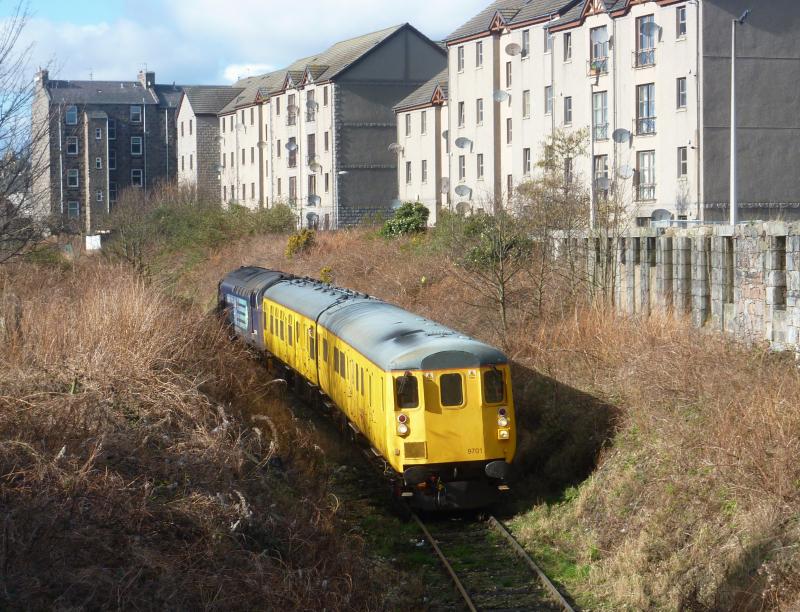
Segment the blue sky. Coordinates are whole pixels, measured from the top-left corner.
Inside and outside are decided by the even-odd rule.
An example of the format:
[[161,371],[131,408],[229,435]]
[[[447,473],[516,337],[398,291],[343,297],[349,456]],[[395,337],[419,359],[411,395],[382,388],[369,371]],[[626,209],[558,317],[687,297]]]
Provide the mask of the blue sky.
[[[32,44],[31,73],[38,66],[50,66],[51,77],[71,79],[132,79],[145,64],[157,73],[157,81],[164,83],[228,83],[240,77],[264,72],[287,64],[296,58],[319,51],[336,41],[404,22],[410,23],[432,38],[440,39],[487,5],[490,0],[307,0],[300,2],[279,0],[108,0],[93,2],[83,0],[31,0],[29,7],[31,16],[23,35],[23,42]],[[1,0],[0,17],[7,15],[15,0]]]

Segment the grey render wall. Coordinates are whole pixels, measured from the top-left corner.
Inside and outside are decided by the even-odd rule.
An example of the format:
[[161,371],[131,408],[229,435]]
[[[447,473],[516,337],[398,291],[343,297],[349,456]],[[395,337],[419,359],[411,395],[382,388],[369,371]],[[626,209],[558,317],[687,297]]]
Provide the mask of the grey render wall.
[[742,219],[800,218],[800,147],[796,144],[800,133],[800,13],[800,3],[796,0],[702,0],[702,47],[701,72],[703,95],[702,122],[703,196],[707,221],[718,221],[727,218],[729,197],[730,91],[731,21],[749,7],[753,11],[745,25],[737,27],[737,150],[739,174],[738,188]]
[[[44,221],[55,210],[60,211],[60,191],[57,184],[58,176],[57,170],[58,158],[50,145],[53,131],[53,122],[49,116],[50,110],[48,98],[41,87],[36,87],[32,104],[32,119],[31,134],[40,134],[34,141],[33,156],[36,164],[40,166],[40,170],[34,174],[33,195],[37,220]],[[50,189],[55,182],[56,189]]]
[[369,214],[386,214],[398,193],[396,155],[388,151],[388,146],[396,140],[396,115],[392,109],[396,104],[443,69],[446,64],[446,53],[409,28],[401,31],[340,76],[336,81],[334,100],[335,104],[334,124],[337,162],[337,170],[348,174],[333,176],[337,180],[339,206],[337,223],[341,226],[354,225]]
[[215,168],[220,162],[219,121],[216,115],[200,115],[195,117],[195,134],[197,146],[197,158],[195,167],[197,172],[197,187],[198,193],[215,201],[219,199],[221,190],[220,175]]

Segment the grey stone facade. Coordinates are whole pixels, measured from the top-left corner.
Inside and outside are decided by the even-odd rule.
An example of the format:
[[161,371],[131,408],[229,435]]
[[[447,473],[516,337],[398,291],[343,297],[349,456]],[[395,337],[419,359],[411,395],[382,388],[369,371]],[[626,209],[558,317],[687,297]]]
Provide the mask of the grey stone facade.
[[[43,150],[39,152],[49,164],[49,169],[35,189],[41,216],[49,216],[54,228],[90,234],[106,228],[108,215],[122,191],[135,186],[141,175],[141,187],[150,189],[162,182],[173,181],[176,175],[176,109],[181,91],[179,87],[154,85],[155,73],[140,73],[138,81],[72,81],[50,80],[46,70],[37,75],[33,112],[34,121],[48,122],[47,136],[39,145]],[[131,110],[138,106],[139,112]]]

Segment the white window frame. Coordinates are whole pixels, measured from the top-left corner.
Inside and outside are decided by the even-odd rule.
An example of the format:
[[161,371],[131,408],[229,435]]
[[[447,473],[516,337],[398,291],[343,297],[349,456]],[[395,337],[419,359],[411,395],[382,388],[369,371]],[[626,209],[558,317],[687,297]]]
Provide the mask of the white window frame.
[[571,125],[573,118],[573,113],[572,96],[564,96],[564,125]]
[[677,177],[680,179],[688,179],[688,147],[683,146],[677,148]]
[[406,184],[411,184],[412,180],[412,162],[410,161],[406,161],[405,176]]
[[563,62],[567,63],[572,61],[572,32],[565,32],[563,36]]
[[131,185],[134,187],[143,188],[144,184],[144,180],[143,169],[133,168],[135,169],[131,169]]
[[109,159],[108,164],[108,170],[117,170],[116,155],[116,149],[109,149],[108,156]]
[[67,218],[72,219],[80,219],[80,202],[75,200],[71,200],[67,202]]
[[466,177],[466,156],[460,155],[458,161],[459,181],[464,181]]
[[102,128],[97,127],[96,129],[95,127],[95,139],[98,140],[102,140]]
[[637,84],[636,91],[636,114],[636,135],[652,135],[656,133],[656,96],[655,83]]
[[595,141],[608,140],[608,91],[601,91],[599,92],[594,92],[592,98],[592,122],[593,136]]
[[476,169],[477,173],[477,180],[484,180],[484,156],[482,153],[477,155],[476,163],[477,165]]
[[687,38],[687,9],[686,5],[676,7],[676,40],[681,40]]
[[100,157],[96,157],[95,162],[95,169],[100,170],[103,168],[102,158]]
[[96,193],[96,201],[99,202],[103,202],[104,200],[104,192],[101,190],[97,190]]
[[483,68],[483,41],[476,41],[476,68]]
[[543,30],[544,38],[544,54],[552,53],[553,49],[554,36],[548,31],[550,30],[546,28]]
[[655,193],[656,181],[655,150],[647,150],[637,152],[637,189],[636,196],[639,201],[652,201],[656,199]]
[[553,90],[552,85],[546,85],[544,92],[545,115],[552,115],[553,109]]
[[132,136],[130,143],[130,152],[132,156],[137,157],[142,156],[143,152],[143,138],[140,136]]
[[527,59],[530,55],[530,29],[526,29],[522,31],[521,55],[522,59]]
[[509,117],[506,120],[506,144],[509,145],[513,143],[513,119]]
[[531,173],[531,149],[526,147],[527,148],[523,148],[523,175],[528,177]]
[[78,111],[77,106],[71,105],[66,107],[65,116],[65,125],[78,125]]
[[476,101],[476,121],[477,125],[483,125],[484,119],[484,107],[482,98],[478,98]]
[[465,127],[466,119],[465,107],[465,103],[463,101],[458,103],[458,127],[461,128]]
[[[68,169],[67,174],[67,188],[80,188],[80,174],[78,169]],[[74,178],[74,183],[72,182]]]
[[421,160],[421,183],[423,184],[427,184],[428,180],[428,169],[427,160]]
[[522,115],[523,119],[529,119],[531,115],[531,103],[530,90],[524,90],[522,93]]
[[[66,154],[70,156],[75,156],[79,155],[79,141],[78,137],[72,136],[68,136],[66,140]],[[73,144],[74,146],[74,151],[70,151]]]
[[405,134],[406,138],[411,136],[412,124],[412,120],[411,113],[406,113],[405,118]]
[[143,114],[141,105],[130,105],[129,114],[129,119],[131,123],[138,124],[142,123],[142,116]]
[[109,141],[116,140],[116,120],[112,119],[109,119],[107,129],[108,134],[107,135]]
[[464,45],[460,45],[457,49],[457,71],[460,73],[464,72],[465,68],[465,50]]
[[427,111],[423,110],[420,115],[421,127],[421,132],[419,132],[423,135],[427,134]]
[[676,81],[676,108],[679,110],[686,110],[687,108],[688,97],[687,88],[687,77],[678,77]]

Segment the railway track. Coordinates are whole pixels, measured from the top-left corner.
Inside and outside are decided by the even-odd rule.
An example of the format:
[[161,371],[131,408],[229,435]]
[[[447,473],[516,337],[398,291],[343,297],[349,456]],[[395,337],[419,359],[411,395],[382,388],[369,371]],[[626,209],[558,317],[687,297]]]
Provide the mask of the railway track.
[[569,603],[501,523],[492,517],[485,521],[452,519],[436,519],[425,523],[416,513],[413,518],[419,526],[453,582],[467,609],[473,612],[483,611],[506,612],[539,611],[558,611],[575,612]]

